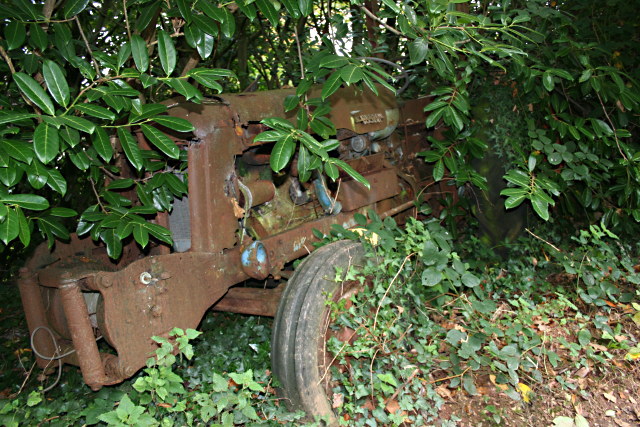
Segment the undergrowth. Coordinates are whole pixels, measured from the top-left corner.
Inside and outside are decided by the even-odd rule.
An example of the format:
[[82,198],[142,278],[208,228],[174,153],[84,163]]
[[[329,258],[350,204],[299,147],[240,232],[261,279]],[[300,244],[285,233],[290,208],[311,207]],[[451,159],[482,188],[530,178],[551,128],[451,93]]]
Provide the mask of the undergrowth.
[[[552,232],[546,232],[546,239],[532,232],[515,246],[508,261],[499,258],[477,240],[466,241],[464,246],[453,242],[448,232],[436,221],[421,222],[411,219],[401,228],[390,217],[382,221],[373,214],[368,222],[362,217],[356,219],[367,231],[357,234],[371,250],[375,261],[349,279],[362,281],[365,276],[371,281],[348,303],[333,304],[333,328],[355,331],[355,340],[347,344],[333,337],[328,344],[337,361],[333,364],[332,401],[344,425],[398,425],[405,422],[417,425],[429,424],[438,417],[438,410],[452,390],[462,389],[469,395],[478,395],[481,387],[493,387],[516,402],[530,403],[536,392],[554,380],[568,391],[580,388],[567,366],[609,369],[623,357],[630,362],[640,357],[637,335],[624,328],[624,320],[640,324],[637,261],[630,255],[638,250],[628,246],[602,225],[593,225],[570,239]],[[353,232],[336,227],[326,240],[356,237]],[[583,386],[579,393],[589,395]]]
[[[362,282],[362,290],[349,301],[331,302],[333,330],[352,330],[354,339],[344,342],[336,332],[326,345],[336,358],[332,364],[329,397],[342,425],[428,425],[435,422],[444,403],[457,393],[484,395],[488,386],[522,406],[534,401],[538,392],[555,387],[589,398],[591,392],[575,371],[620,369],[640,359],[640,346],[629,325],[640,325],[640,301],[637,250],[601,225],[593,225],[571,237],[547,227],[545,232],[534,230],[513,245],[508,259],[502,259],[476,238],[455,242],[448,231],[434,220],[424,222],[410,219],[400,228],[391,217],[383,220],[372,214],[355,218],[364,229],[359,234],[336,226],[323,243],[345,238],[360,239],[369,250],[372,262],[361,271],[336,272],[336,278]],[[269,368],[271,319],[211,313],[203,320],[200,331],[173,329],[170,341],[156,336],[159,348],[139,375],[116,387],[106,387],[94,394],[84,386],[76,368],[65,368],[60,385],[48,393],[42,393],[47,377],[29,369],[33,361],[24,332],[5,342],[0,353],[4,372],[0,419],[1,425],[300,425],[307,421],[302,413],[291,413],[277,396]],[[23,320],[3,309],[1,322],[12,330],[24,328]],[[504,422],[502,409],[487,405],[486,416],[494,423]],[[446,425],[456,425],[453,415]]]

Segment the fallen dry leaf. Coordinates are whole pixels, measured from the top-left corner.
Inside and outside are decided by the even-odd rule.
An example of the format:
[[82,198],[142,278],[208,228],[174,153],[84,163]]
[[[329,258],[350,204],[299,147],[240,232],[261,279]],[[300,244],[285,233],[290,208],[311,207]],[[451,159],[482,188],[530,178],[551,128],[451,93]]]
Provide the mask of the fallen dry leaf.
[[606,399],[614,403],[617,403],[617,398],[611,393],[604,392],[603,395]]
[[395,399],[393,399],[388,402],[387,403],[385,408],[387,411],[388,412],[392,414],[395,414],[400,408],[398,401]]
[[332,404],[332,408],[334,409],[338,408],[342,406],[344,402],[344,395],[340,393],[333,393]]

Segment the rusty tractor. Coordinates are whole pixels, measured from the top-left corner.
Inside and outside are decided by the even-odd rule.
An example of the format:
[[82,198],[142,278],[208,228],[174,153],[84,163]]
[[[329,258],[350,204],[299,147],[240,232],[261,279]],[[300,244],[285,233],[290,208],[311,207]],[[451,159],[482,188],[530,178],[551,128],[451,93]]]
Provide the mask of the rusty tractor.
[[[294,273],[290,267],[293,261],[313,252],[314,228],[326,234],[333,224],[354,227],[354,214],[375,210],[381,217],[412,214],[418,194],[426,200],[447,189],[430,181],[431,171],[416,154],[425,149],[429,132],[424,126],[427,98],[401,102],[381,88],[380,95],[345,87],[330,97],[332,109],[329,117],[336,126],[340,146],[332,152],[369,180],[370,191],[344,173],[335,184],[318,175],[308,183],[298,181],[295,164],[277,175],[270,170],[269,159],[272,143],[254,143],[254,136],[267,129],[260,121],[276,115],[294,121],[296,117],[283,111],[283,100],[296,89],[224,95],[198,103],[174,102],[169,115],[188,119],[196,130],[179,142],[188,153],[188,197],[175,201],[171,214],[160,214],[156,221],[172,230],[174,246],[159,245],[144,254],[134,242],[126,243],[120,261],[109,260],[104,247],[74,235],[69,242],[57,242],[53,252],[41,245],[20,272],[19,288],[34,347],[38,349],[38,366],[45,367],[53,360],[79,366],[85,383],[93,390],[122,381],[139,371],[157,347],[151,336],[166,336],[173,327],[196,328],[208,309],[276,317],[272,347],[273,370],[292,404],[313,413],[328,414],[332,413],[319,380],[327,365],[324,344],[327,314],[324,299],[334,285],[323,279],[338,265],[363,261],[362,247],[352,242],[337,242],[312,253]],[[268,279],[279,286],[251,287],[246,283]],[[95,338],[103,337],[113,351],[101,352]],[[343,289],[340,298],[349,294]]]

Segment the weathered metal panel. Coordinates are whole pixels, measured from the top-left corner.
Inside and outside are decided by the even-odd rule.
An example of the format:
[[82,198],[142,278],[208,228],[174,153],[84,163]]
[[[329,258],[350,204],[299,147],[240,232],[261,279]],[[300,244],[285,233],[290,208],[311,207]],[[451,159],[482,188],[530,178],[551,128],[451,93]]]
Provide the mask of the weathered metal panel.
[[394,169],[384,169],[380,171],[371,173],[365,176],[371,187],[369,190],[357,181],[351,180],[341,182],[338,198],[342,205],[344,212],[352,211],[375,202],[395,196],[400,192],[396,170]]

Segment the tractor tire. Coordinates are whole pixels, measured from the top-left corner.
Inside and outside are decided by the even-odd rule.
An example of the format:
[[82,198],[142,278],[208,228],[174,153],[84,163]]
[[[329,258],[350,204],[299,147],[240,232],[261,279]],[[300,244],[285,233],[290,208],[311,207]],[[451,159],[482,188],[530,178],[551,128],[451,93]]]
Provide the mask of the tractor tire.
[[281,386],[280,392],[290,408],[303,410],[311,417],[316,416],[329,417],[330,424],[335,424],[336,418],[327,395],[329,372],[331,357],[326,351],[326,341],[331,332],[329,328],[331,307],[325,303],[330,300],[336,301],[354,294],[362,287],[357,283],[336,281],[336,268],[343,268],[345,272],[351,266],[362,266],[366,263],[364,249],[361,243],[354,241],[339,241],[323,247],[310,254],[297,269],[287,284],[279,305],[274,324],[271,351],[272,369]]

